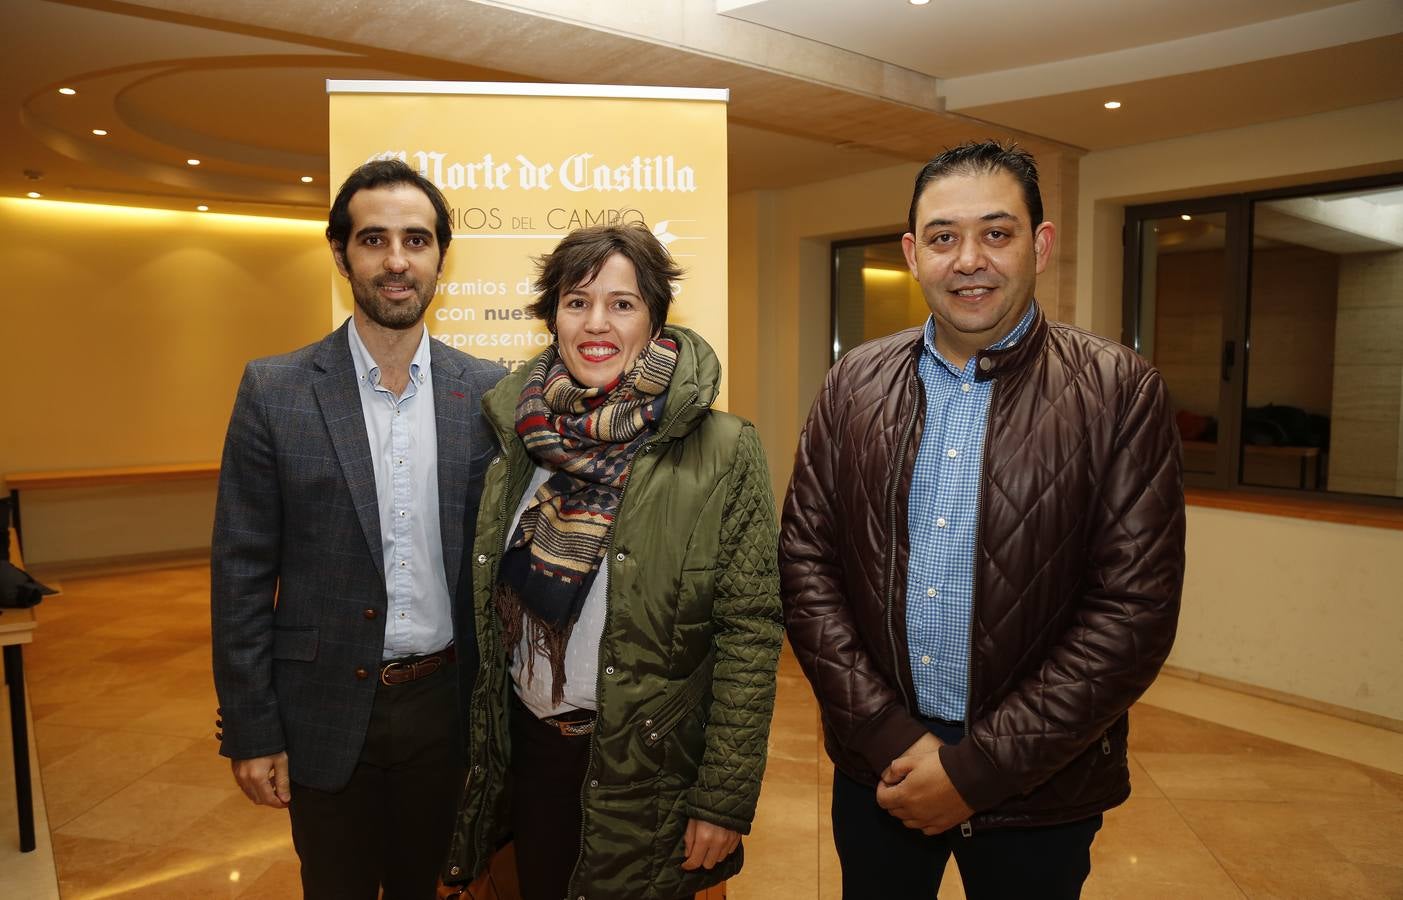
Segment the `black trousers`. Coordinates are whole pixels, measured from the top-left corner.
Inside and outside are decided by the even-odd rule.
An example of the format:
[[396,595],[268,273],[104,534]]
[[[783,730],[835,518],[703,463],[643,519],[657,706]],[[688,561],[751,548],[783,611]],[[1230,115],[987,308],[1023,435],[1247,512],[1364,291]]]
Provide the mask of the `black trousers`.
[[[950,856],[954,855],[968,900],[1076,900],[1090,871],[1090,845],[1103,820],[1100,815],[1064,825],[1022,829],[977,830],[965,838],[958,827],[930,837],[907,827],[876,803],[876,789],[862,784],[835,770],[832,810],[834,840],[841,863],[844,900],[935,898]],[[955,743],[963,737],[961,727],[925,720],[928,729],[946,743]]]
[[522,900],[563,900],[578,857],[581,839],[582,783],[589,765],[590,737],[562,735],[556,727],[542,722],[513,695],[511,706],[512,781],[511,824],[515,842],[516,866]]
[[304,895],[307,900],[376,900],[383,885],[383,900],[433,900],[452,831],[465,776],[456,665],[449,663],[425,678],[399,685],[378,685],[366,738],[358,763],[348,784],[338,792],[319,791],[293,782],[290,812],[294,845],[300,859]]

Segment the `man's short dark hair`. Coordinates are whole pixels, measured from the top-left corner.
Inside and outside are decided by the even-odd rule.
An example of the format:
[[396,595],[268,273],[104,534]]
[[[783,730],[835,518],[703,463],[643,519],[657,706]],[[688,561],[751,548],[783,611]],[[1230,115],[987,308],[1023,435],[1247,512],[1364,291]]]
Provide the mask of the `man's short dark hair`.
[[556,316],[561,293],[592,281],[608,258],[618,252],[633,264],[643,301],[649,311],[651,331],[655,333],[664,326],[673,297],[672,284],[683,276],[683,271],[658,239],[644,223],[583,227],[570,232],[551,252],[536,258],[537,274],[535,285],[539,297],[526,308],[534,317],[543,320],[551,333],[556,333]]
[[915,235],[917,205],[924,190],[931,181],[950,175],[966,175],[989,174],[1001,171],[1011,174],[1020,185],[1030,216],[1032,229],[1036,229],[1043,221],[1043,211],[1036,164],[1032,155],[1013,142],[1003,143],[992,140],[969,142],[945,150],[925,164],[916,179],[908,215],[908,230]]
[[370,161],[355,169],[342,184],[331,207],[326,234],[328,240],[344,249],[349,242],[352,223],[349,207],[352,198],[358,191],[403,184],[418,188],[427,196],[436,213],[435,236],[441,261],[452,239],[451,218],[447,202],[441,191],[428,179],[401,160],[392,158]]

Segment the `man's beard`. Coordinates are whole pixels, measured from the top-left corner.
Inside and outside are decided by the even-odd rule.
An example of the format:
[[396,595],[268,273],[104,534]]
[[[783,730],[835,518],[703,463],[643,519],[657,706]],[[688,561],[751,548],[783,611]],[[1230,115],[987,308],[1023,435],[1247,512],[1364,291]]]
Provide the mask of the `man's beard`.
[[[373,322],[388,329],[401,330],[412,328],[421,322],[424,314],[435,294],[436,281],[425,285],[412,279],[386,275],[381,275],[371,279],[351,278],[350,283],[356,304]],[[383,299],[378,292],[379,288],[386,285],[408,286],[413,288],[415,295],[414,302],[392,303]]]

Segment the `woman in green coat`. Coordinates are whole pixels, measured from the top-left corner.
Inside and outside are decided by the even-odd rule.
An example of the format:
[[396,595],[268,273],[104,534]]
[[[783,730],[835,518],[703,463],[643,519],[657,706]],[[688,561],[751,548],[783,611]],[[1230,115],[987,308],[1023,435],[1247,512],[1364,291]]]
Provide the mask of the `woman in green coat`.
[[556,337],[555,344],[484,396],[483,411],[498,433],[504,452],[487,468],[471,561],[478,650],[482,660],[469,712],[470,772],[445,877],[451,884],[473,879],[507,837],[513,839],[524,900],[677,900],[734,875],[742,865],[741,835],[749,831],[763,771],[781,638],[773,500],[761,445],[751,424],[711,408],[722,375],[714,352],[695,332],[664,324],[680,270],[652,233],[642,226],[601,226],[574,231],[539,262],[538,299],[530,309]]

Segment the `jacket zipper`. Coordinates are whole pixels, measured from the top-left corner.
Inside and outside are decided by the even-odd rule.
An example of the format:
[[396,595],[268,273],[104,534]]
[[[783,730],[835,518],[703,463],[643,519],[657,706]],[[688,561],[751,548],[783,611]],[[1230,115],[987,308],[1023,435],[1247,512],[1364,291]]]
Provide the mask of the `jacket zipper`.
[[[502,465],[508,468],[507,479],[503,486],[499,503],[497,540],[499,544],[503,544],[503,533],[508,514],[507,505],[511,484],[510,464],[507,457],[506,445],[502,444],[503,448],[498,457]],[[484,808],[478,818],[474,843],[476,849],[484,846],[483,830],[491,811]],[[490,793],[492,767],[479,762],[474,764],[482,766],[483,778],[481,793],[485,799]],[[493,725],[491,715],[485,718],[484,731],[485,739],[483,746],[490,755],[493,738]],[[479,682],[475,687],[475,692],[483,687]],[[468,775],[470,783],[472,773]],[[479,654],[484,653],[479,647]],[[481,656],[486,660],[486,655]]]
[[[595,731],[590,732],[586,768],[586,780],[580,785],[580,828],[579,849],[574,867],[571,872],[567,894],[583,898],[585,894],[574,891],[574,880],[584,857],[585,817],[587,794],[590,784],[589,774],[592,770],[595,757],[597,726]],[[604,637],[608,632],[612,616],[612,605],[610,601],[610,592],[612,564],[605,573],[605,614],[596,655],[596,709],[603,690],[604,668],[598,665],[602,653]],[[638,454],[651,453],[654,445],[668,436],[670,429],[684,411],[692,406],[701,394],[698,389],[673,415],[656,435],[639,448]],[[624,497],[632,480],[632,460],[627,479],[621,492],[618,512],[606,535],[606,559],[615,555],[614,541],[615,529],[623,511]]]
[[[974,561],[975,570],[972,582],[967,639],[966,693],[963,720],[964,736],[968,737],[970,730],[970,707],[972,700],[973,658],[973,637],[976,605],[979,593],[978,562],[980,543],[982,536],[983,512],[982,508],[983,488],[987,467],[990,426],[999,381],[995,380],[991,388],[989,403],[986,410],[980,462],[980,470],[976,485]],[[971,822],[967,820],[959,825],[962,837],[971,837],[973,832]]]
[[[919,714],[907,692],[901,674],[901,657],[898,652],[894,629],[893,605],[895,600],[897,497],[904,465],[907,446],[914,431],[921,404],[916,402],[897,446],[896,463],[892,476],[888,493],[887,591],[885,601],[885,622],[897,678],[897,685],[908,711]],[[917,394],[919,391],[919,377],[912,377],[917,384]]]

